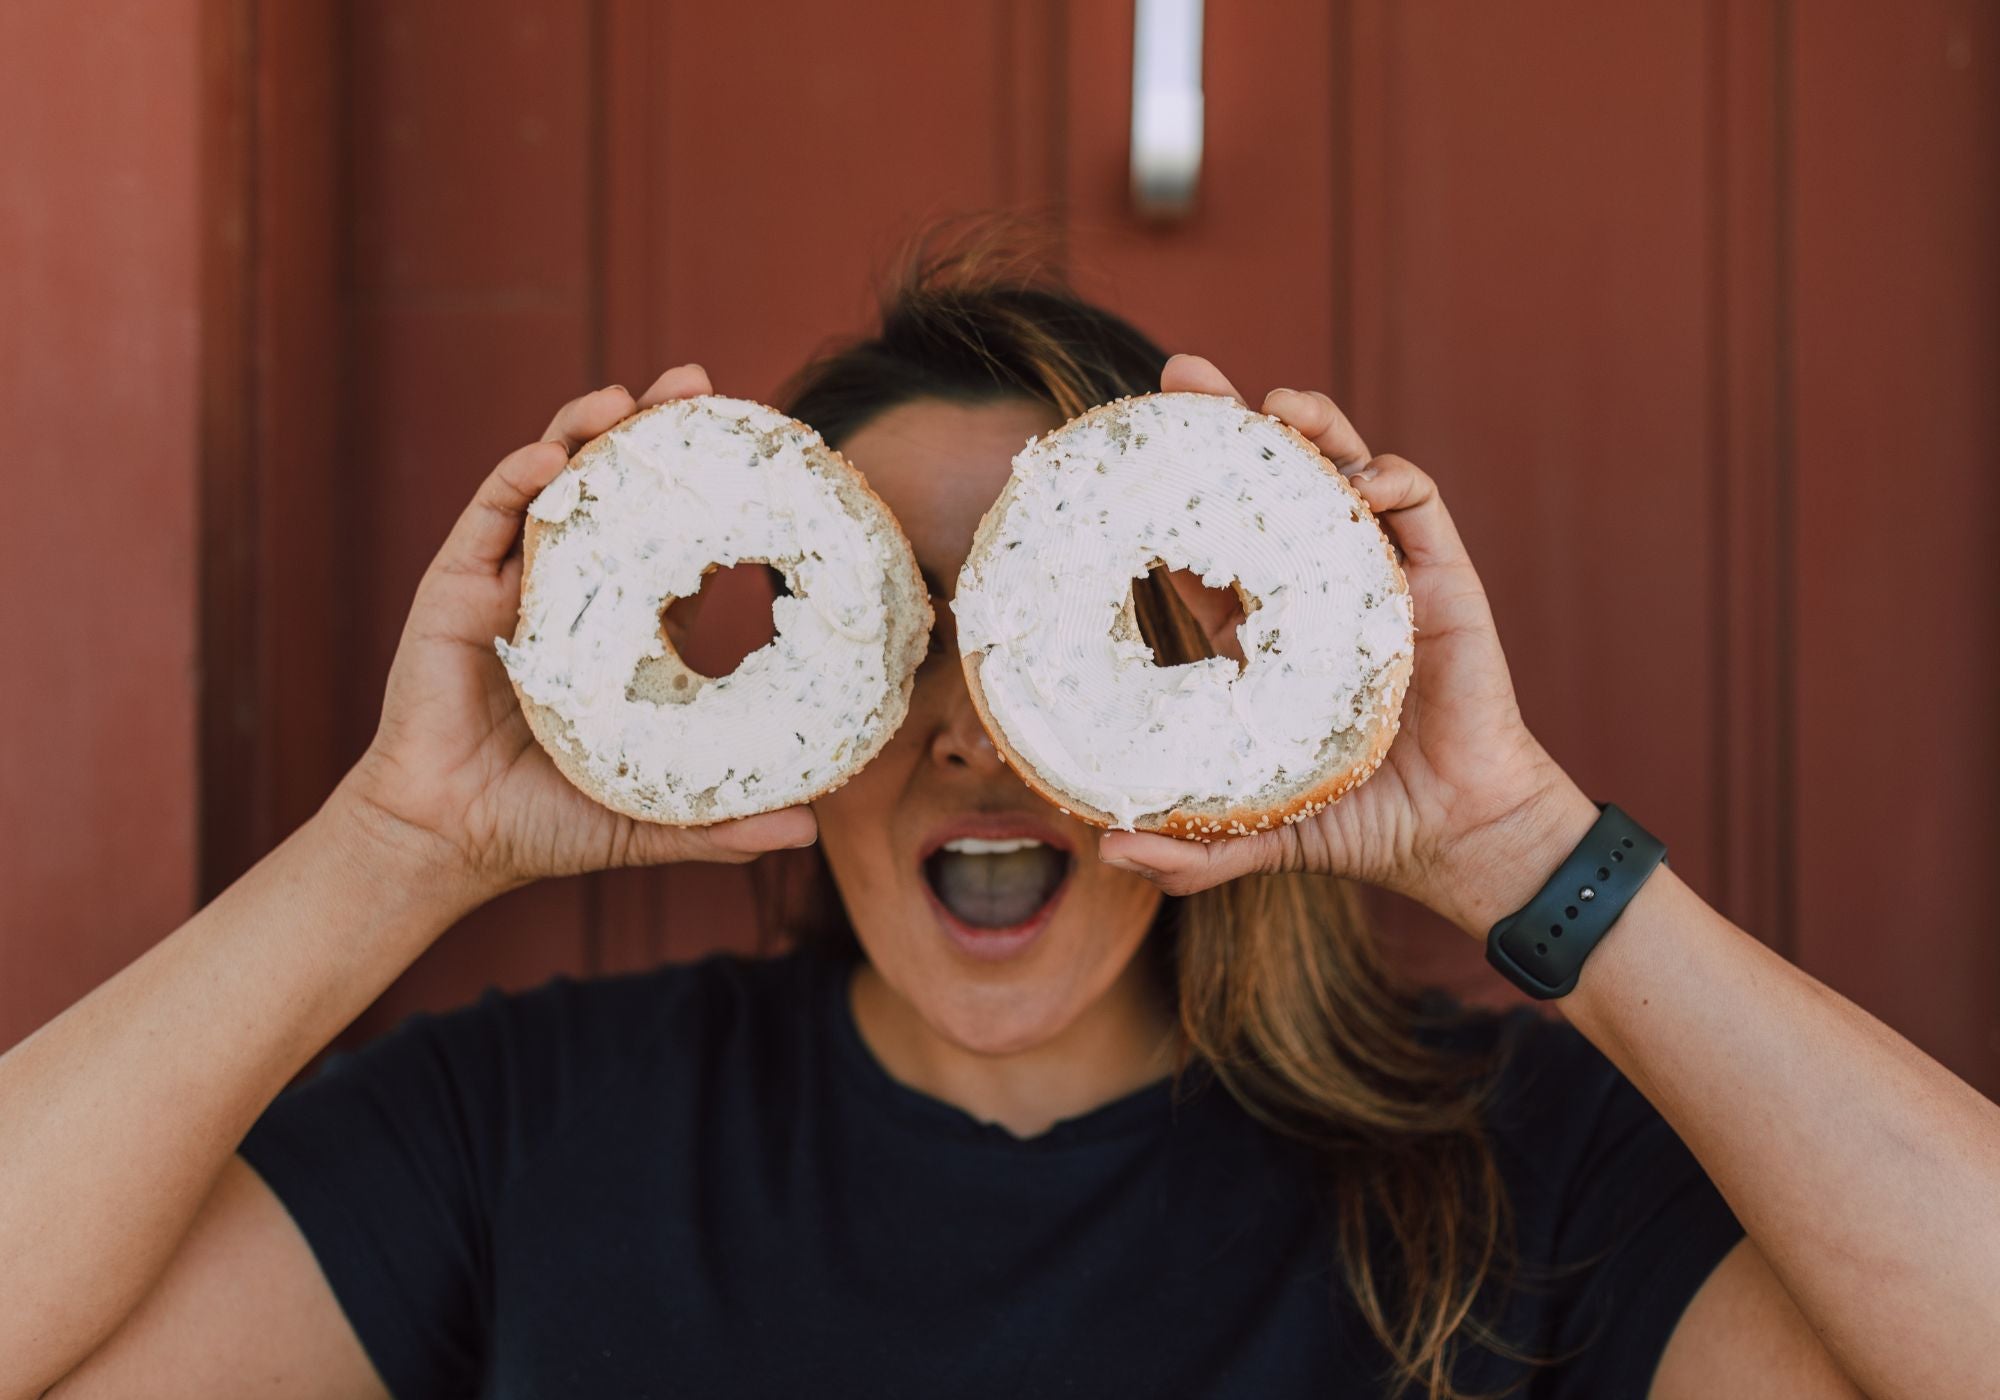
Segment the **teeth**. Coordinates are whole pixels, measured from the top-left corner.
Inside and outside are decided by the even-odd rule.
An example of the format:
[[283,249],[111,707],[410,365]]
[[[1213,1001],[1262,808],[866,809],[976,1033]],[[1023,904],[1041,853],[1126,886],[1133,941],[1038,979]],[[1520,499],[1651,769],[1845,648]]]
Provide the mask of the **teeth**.
[[991,840],[976,838],[961,838],[946,842],[942,849],[955,854],[982,855],[1010,854],[1024,850],[1041,847],[1044,843],[1031,838],[1014,838]]

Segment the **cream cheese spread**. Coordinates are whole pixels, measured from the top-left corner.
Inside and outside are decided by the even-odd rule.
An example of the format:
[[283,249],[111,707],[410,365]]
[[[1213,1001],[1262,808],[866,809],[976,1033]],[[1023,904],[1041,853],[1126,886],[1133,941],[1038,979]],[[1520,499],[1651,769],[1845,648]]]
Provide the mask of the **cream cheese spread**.
[[[1409,597],[1374,519],[1323,457],[1274,420],[1215,395],[1158,393],[1096,410],[1023,448],[986,539],[961,571],[953,604],[961,653],[980,656],[979,679],[988,711],[1012,748],[1055,787],[1108,814],[1117,828],[1199,802],[1265,803],[1314,774],[1331,739],[1372,720],[1384,671],[1413,651]],[[1198,573],[1209,587],[1240,586],[1252,604],[1238,634],[1247,665],[1220,656],[1174,667],[1159,665],[1131,624],[1131,586],[1156,562]]]
[[[581,455],[540,493],[528,513],[544,524],[523,589],[519,628],[513,641],[496,637],[496,649],[521,692],[558,719],[573,755],[618,809],[668,822],[714,821],[798,802],[838,784],[865,730],[900,691],[901,679],[887,676],[887,605],[893,524],[858,520],[841,499],[825,459],[807,453],[818,437],[772,409],[746,401],[710,396],[664,404],[629,420]],[[669,602],[698,593],[706,569],[763,561],[782,571],[792,592],[773,601],[775,637],[723,678],[709,680],[664,662],[685,698],[651,699],[641,669],[670,653],[660,623]]]

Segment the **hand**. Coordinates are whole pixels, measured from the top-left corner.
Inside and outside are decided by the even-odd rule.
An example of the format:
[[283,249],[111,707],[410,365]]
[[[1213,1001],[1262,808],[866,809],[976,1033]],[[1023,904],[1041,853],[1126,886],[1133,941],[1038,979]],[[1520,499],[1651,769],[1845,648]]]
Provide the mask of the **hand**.
[[[1311,439],[1363,496],[1402,554],[1418,629],[1413,675],[1402,709],[1401,731],[1375,776],[1314,817],[1278,829],[1205,845],[1144,833],[1107,832],[1099,845],[1102,858],[1153,879],[1171,894],[1186,894],[1249,873],[1301,870],[1360,879],[1416,898],[1477,935],[1531,896],[1596,817],[1595,809],[1534,739],[1522,720],[1485,593],[1433,481],[1413,464],[1398,456],[1373,456],[1340,409],[1323,394],[1280,389],[1268,395],[1262,408]],[[1216,367],[1200,357],[1179,355],[1162,372],[1162,389],[1241,397]],[[1228,650],[1241,613],[1211,608],[1197,614],[1219,653]]]
[[520,545],[526,508],[580,446],[646,405],[712,392],[705,371],[691,364],[667,371],[637,402],[620,386],[574,399],[558,413],[541,441],[506,456],[482,484],[419,584],[388,680],[380,724],[373,744],[334,796],[368,833],[391,841],[400,856],[416,851],[429,871],[469,881],[482,898],[541,877],[612,867],[686,860],[745,861],[766,850],[810,844],[817,828],[808,808],[793,808],[702,828],[675,828],[637,821],[600,805],[565,779],[533,736],[494,648],[495,636],[512,636],[517,620],[522,572]]

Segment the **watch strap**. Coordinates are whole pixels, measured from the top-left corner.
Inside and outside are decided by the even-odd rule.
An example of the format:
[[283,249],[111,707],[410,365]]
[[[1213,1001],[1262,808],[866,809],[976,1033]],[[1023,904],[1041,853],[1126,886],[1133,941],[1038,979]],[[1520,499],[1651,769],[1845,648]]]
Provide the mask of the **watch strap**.
[[1565,996],[1576,987],[1583,962],[1655,869],[1666,860],[1666,847],[1615,805],[1599,804],[1601,814],[1586,836],[1526,906],[1494,925],[1487,939],[1487,961],[1531,997],[1549,999]]

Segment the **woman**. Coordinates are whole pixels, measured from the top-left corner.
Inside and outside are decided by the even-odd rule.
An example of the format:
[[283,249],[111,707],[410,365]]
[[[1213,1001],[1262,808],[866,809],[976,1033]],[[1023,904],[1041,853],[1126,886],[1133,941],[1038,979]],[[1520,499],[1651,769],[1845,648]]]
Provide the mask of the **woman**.
[[[1370,501],[1405,556],[1420,634],[1403,732],[1378,776],[1311,822],[1210,847],[1087,828],[1042,804],[999,761],[973,715],[943,595],[1019,444],[1093,402],[1154,388],[1235,395],[1213,364],[1176,355],[1058,288],[948,260],[917,270],[887,304],[880,334],[807,367],[786,402],[852,458],[897,515],[938,595],[939,628],[902,730],[851,784],[814,805],[697,831],[635,825],[572,790],[532,741],[491,647],[517,608],[522,511],[574,449],[643,405],[711,390],[699,366],[671,369],[637,400],[615,387],[577,399],[484,481],[418,588],[371,749],[312,820],[190,922],[0,1062],[0,1397],[85,1396],[1417,1394],[1939,1396],[1995,1393],[1985,1346],[2000,1329],[2000,1111],[1901,1039],[1728,924],[1664,867],[1641,886],[1563,1004],[1572,1027],[1456,1015],[1403,994],[1378,965],[1343,881],[1371,881],[1421,900],[1475,936],[1531,899],[1598,814],[1522,723],[1481,586],[1431,478],[1403,458],[1375,455],[1325,395],[1275,389],[1261,405],[1309,436]],[[448,925],[494,894],[549,875],[681,860],[739,861],[816,842],[831,884],[807,899],[799,953],[543,990],[409,1025],[276,1102],[285,1083]],[[1236,619],[1191,588],[1146,581],[1141,612],[1164,661],[1228,646]],[[1004,957],[974,956],[965,928],[1039,924]]]

